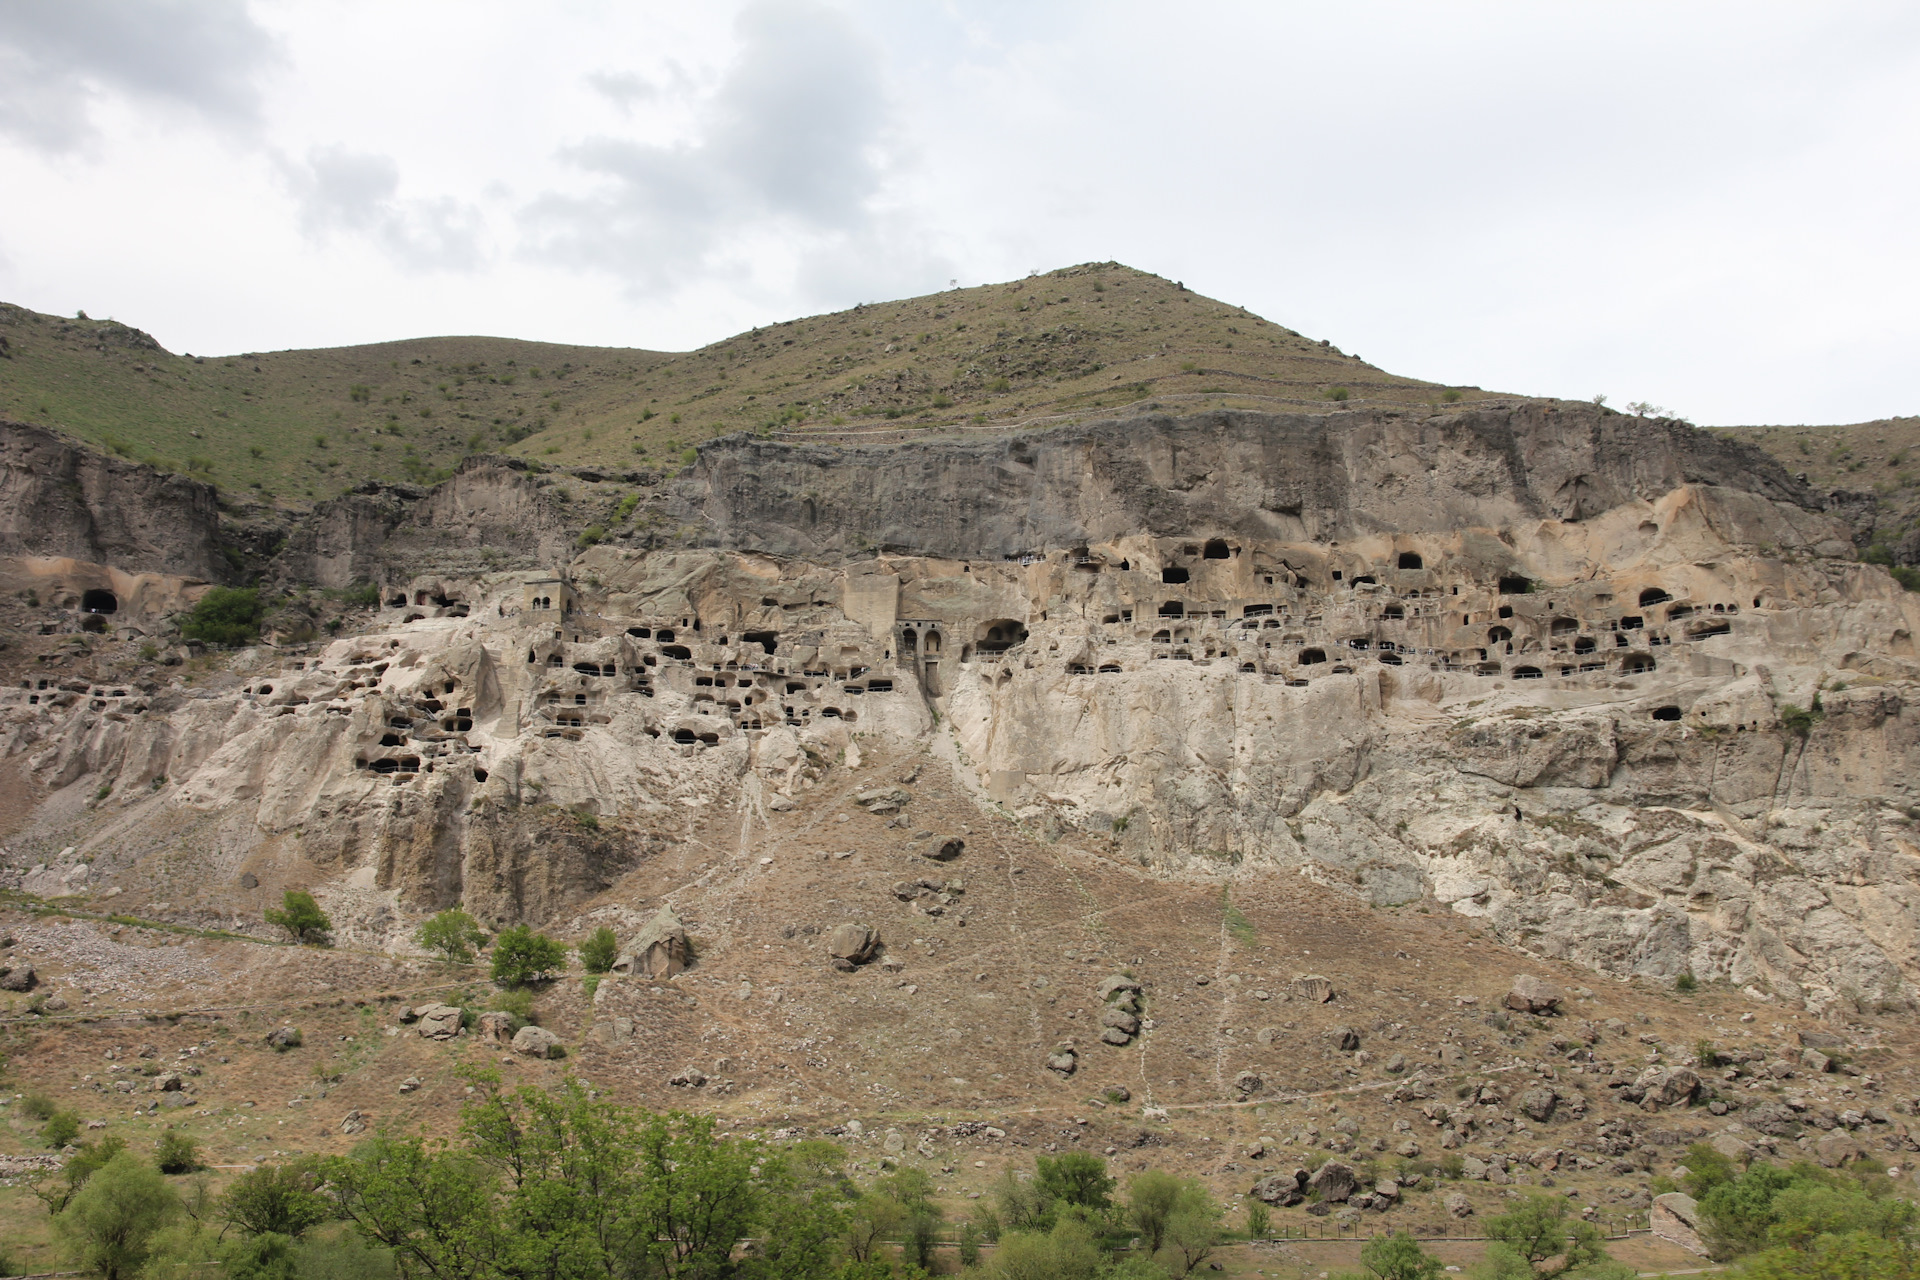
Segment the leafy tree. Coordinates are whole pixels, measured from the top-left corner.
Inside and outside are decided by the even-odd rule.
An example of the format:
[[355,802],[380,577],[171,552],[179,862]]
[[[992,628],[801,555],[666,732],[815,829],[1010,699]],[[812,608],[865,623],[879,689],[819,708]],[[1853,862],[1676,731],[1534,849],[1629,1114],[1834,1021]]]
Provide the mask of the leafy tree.
[[1535,1195],[1527,1196],[1509,1213],[1490,1218],[1483,1224],[1486,1237],[1504,1245],[1527,1262],[1535,1275],[1545,1280],[1607,1259],[1599,1229],[1589,1222],[1569,1216],[1569,1204],[1565,1198]]
[[420,924],[415,931],[413,940],[424,949],[439,953],[447,962],[464,963],[472,961],[476,950],[486,943],[485,932],[474,918],[459,908],[452,908],[440,912]]
[[603,974],[609,971],[618,957],[618,944],[616,935],[611,928],[603,925],[597,928],[589,938],[580,944],[578,949],[585,969],[590,973]]
[[282,908],[265,910],[264,917],[267,923],[287,930],[296,943],[303,943],[309,940],[322,941],[332,928],[331,920],[320,908],[310,892],[290,889],[284,892]]
[[48,1147],[56,1150],[75,1143],[81,1132],[79,1119],[73,1112],[58,1111],[48,1118],[42,1129],[41,1136]]
[[76,1261],[87,1269],[99,1271],[108,1280],[122,1280],[137,1273],[147,1258],[153,1235],[180,1212],[180,1199],[173,1189],[153,1167],[122,1149],[94,1173],[54,1220],[55,1230],[67,1244]]
[[1714,1257],[1723,1260],[1756,1251],[1769,1244],[1769,1232],[1776,1219],[1772,1204],[1776,1195],[1801,1181],[1794,1172],[1769,1164],[1757,1164],[1735,1179],[1715,1185],[1699,1202],[1699,1210],[1706,1228],[1702,1235]]
[[1095,1280],[1102,1271],[1102,1255],[1089,1228],[1077,1219],[1066,1219],[1047,1232],[1010,1232],[1002,1237],[985,1269],[991,1280]]
[[1008,1233],[1043,1234],[1051,1231],[1057,1219],[1052,1200],[1039,1186],[1036,1179],[1020,1177],[1012,1168],[1004,1170],[994,1189],[999,1217]]
[[1128,1191],[1127,1220],[1138,1230],[1149,1255],[1156,1254],[1164,1244],[1167,1224],[1174,1210],[1181,1191],[1181,1181],[1174,1176],[1159,1170],[1147,1170],[1132,1179]]
[[398,1273],[405,1280],[481,1280],[489,1275],[505,1244],[493,1213],[498,1180],[493,1170],[464,1152],[430,1152],[422,1140],[381,1138],[367,1142],[352,1157],[335,1157],[324,1166],[336,1213],[353,1222],[364,1237],[393,1252]]
[[189,1136],[174,1130],[169,1130],[162,1133],[156,1144],[155,1164],[162,1174],[182,1174],[191,1172],[200,1167],[198,1147]]
[[1249,1238],[1256,1240],[1266,1238],[1271,1230],[1271,1214],[1267,1206],[1258,1200],[1250,1199],[1245,1207],[1246,1219],[1246,1231]]
[[1055,1157],[1041,1156],[1037,1158],[1035,1183],[1042,1193],[1052,1199],[1096,1211],[1103,1211],[1111,1207],[1110,1194],[1116,1184],[1114,1179],[1108,1175],[1105,1161],[1096,1156],[1081,1152],[1068,1152]]
[[1167,1221],[1162,1248],[1155,1255],[1155,1259],[1176,1279],[1187,1276],[1206,1259],[1220,1242],[1222,1209],[1197,1179],[1181,1178],[1181,1186]]
[[841,1230],[841,1244],[849,1259],[862,1263],[872,1260],[879,1246],[896,1234],[907,1216],[907,1210],[897,1200],[880,1192],[871,1191],[858,1198],[847,1210]]
[[235,647],[256,642],[264,607],[259,592],[253,588],[228,588],[215,586],[209,589],[196,603],[181,627],[183,637],[215,645]]
[[63,1211],[70,1200],[86,1183],[90,1177],[127,1146],[125,1140],[117,1135],[104,1136],[97,1144],[84,1144],[75,1155],[68,1158],[55,1178],[33,1184],[34,1194],[46,1204],[50,1213],[56,1215]]
[[1361,1262],[1371,1274],[1381,1280],[1434,1280],[1445,1269],[1441,1260],[1426,1252],[1414,1238],[1404,1233],[1372,1237],[1362,1249]]
[[1739,1176],[1740,1170],[1730,1158],[1707,1143],[1692,1143],[1687,1149],[1684,1161],[1688,1173],[1683,1182],[1684,1191],[1698,1202],[1717,1186],[1732,1181]]
[[566,948],[560,943],[523,925],[504,929],[495,940],[492,957],[491,976],[494,982],[502,986],[524,986],[546,978],[566,965]]
[[285,1164],[257,1167],[234,1180],[220,1198],[217,1209],[222,1218],[248,1235],[279,1235],[299,1239],[308,1229],[332,1217],[331,1206],[317,1190],[317,1168],[311,1161],[297,1161]]

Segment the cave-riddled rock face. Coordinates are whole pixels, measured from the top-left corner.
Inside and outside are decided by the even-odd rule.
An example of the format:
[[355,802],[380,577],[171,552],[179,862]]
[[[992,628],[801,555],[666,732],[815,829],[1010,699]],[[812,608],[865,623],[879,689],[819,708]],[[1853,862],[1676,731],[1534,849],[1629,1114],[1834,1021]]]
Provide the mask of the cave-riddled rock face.
[[[39,788],[39,823],[11,852],[39,878],[220,915],[219,892],[240,878],[316,884],[342,936],[394,944],[425,914],[458,902],[486,923],[543,922],[620,898],[626,877],[725,841],[744,847],[755,822],[843,791],[862,822],[885,824],[934,877],[914,910],[961,912],[972,853],[962,832],[919,825],[912,777],[865,777],[859,761],[883,742],[929,749],[985,809],[1174,877],[1306,876],[1380,904],[1417,903],[1478,918],[1508,941],[1611,974],[1718,979],[1814,1004],[1904,1005],[1916,974],[1913,941],[1914,597],[1852,556],[1846,528],[1761,455],[1674,425],[1530,404],[1469,413],[1132,419],[1015,439],[842,450],[727,439],[680,476],[573,479],[630,493],[621,520],[580,538],[584,499],[519,466],[477,462],[433,492],[371,491],[324,505],[289,535],[277,569],[286,582],[375,582],[382,604],[363,629],[293,651],[249,650],[194,686],[17,688],[5,694],[7,752]],[[809,856],[835,858],[829,822]]]

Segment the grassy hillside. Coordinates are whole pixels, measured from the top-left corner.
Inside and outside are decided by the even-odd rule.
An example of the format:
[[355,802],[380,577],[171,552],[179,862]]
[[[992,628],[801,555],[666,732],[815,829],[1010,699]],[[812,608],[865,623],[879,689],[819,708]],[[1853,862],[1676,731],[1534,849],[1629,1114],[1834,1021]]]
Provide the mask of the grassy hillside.
[[682,354],[471,337],[433,338],[337,349],[190,357],[166,352],[144,333],[113,321],[58,318],[0,304],[0,414],[53,426],[128,456],[147,459],[292,506],[331,496],[366,478],[432,480],[470,451],[510,452],[558,464],[628,466],[678,462],[689,445],[740,429],[808,435],[895,427],[931,431],[1071,420],[1150,400],[1185,411],[1216,403],[1268,408],[1469,401],[1484,395],[1393,376],[1335,348],[1157,277],[1115,264],[1092,264],[1013,281],[779,323]]
[[1827,426],[1765,426],[1714,428],[1716,433],[1758,445],[1777,457],[1790,472],[1801,473],[1820,492],[1849,491],[1872,494],[1872,542],[1885,549],[1871,553],[1878,559],[1893,558],[1910,565],[1920,557],[1920,477],[1920,417],[1899,417],[1854,424]]

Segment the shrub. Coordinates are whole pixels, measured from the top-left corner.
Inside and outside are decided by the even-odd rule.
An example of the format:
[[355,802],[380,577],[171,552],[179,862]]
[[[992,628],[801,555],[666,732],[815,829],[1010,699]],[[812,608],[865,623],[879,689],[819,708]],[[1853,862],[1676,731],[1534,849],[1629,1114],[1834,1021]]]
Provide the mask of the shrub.
[[341,601],[345,606],[357,608],[370,608],[378,606],[380,602],[380,593],[377,584],[370,582],[359,582],[345,589],[341,595]]
[[1444,1268],[1442,1261],[1425,1251],[1411,1235],[1391,1234],[1371,1238],[1362,1249],[1361,1262],[1371,1274],[1381,1280],[1434,1280]]
[[604,925],[596,929],[590,937],[579,945],[578,949],[584,966],[590,974],[604,974],[610,970],[618,954],[618,943],[614,930]]
[[1675,981],[1675,989],[1682,993],[1691,993],[1697,990],[1698,982],[1692,972],[1688,971],[1680,974]]
[[197,1145],[187,1136],[177,1131],[170,1130],[162,1133],[156,1144],[155,1166],[164,1174],[182,1174],[191,1172],[200,1167]]
[[459,908],[450,908],[426,920],[415,930],[414,939],[422,948],[438,953],[448,962],[463,963],[471,961],[476,950],[485,945],[486,935],[474,918]]
[[1250,1240],[1264,1239],[1271,1233],[1271,1215],[1267,1205],[1257,1200],[1250,1200],[1246,1207],[1246,1234]]
[[147,1258],[153,1235],[181,1212],[179,1197],[154,1168],[122,1150],[95,1173],[54,1220],[55,1229],[84,1268],[102,1273],[106,1280],[123,1280],[136,1274]]
[[1350,398],[1350,390],[1343,386],[1336,386],[1328,390],[1325,394],[1327,399],[1337,402],[1344,402]]
[[1449,388],[1442,393],[1442,400],[1448,403],[1454,403],[1459,401],[1462,397],[1463,393],[1456,389]]
[[566,948],[560,943],[521,925],[501,931],[493,947],[491,974],[493,982],[504,987],[524,986],[548,978],[552,973],[566,966]]
[[52,1149],[61,1149],[76,1142],[81,1132],[79,1118],[71,1112],[58,1111],[49,1117],[42,1129],[42,1137],[46,1145]]
[[488,1002],[488,1009],[507,1013],[514,1020],[515,1030],[534,1020],[534,994],[523,986],[496,992]]
[[286,929],[296,943],[303,943],[309,940],[324,941],[324,935],[331,931],[331,921],[320,908],[310,892],[290,889],[283,894],[282,909],[266,909],[264,916],[266,923]]
[[577,549],[585,550],[604,540],[607,532],[604,526],[596,524],[588,527],[579,534],[576,540]]
[[21,1104],[23,1113],[33,1120],[42,1121],[50,1119],[58,1110],[57,1106],[44,1094],[36,1092],[25,1096]]
[[1804,709],[1794,704],[1782,704],[1778,713],[1783,728],[1794,735],[1803,739],[1808,737],[1812,728],[1823,715],[1818,709],[1810,710]]
[[252,643],[258,638],[259,625],[264,609],[259,592],[252,588],[228,588],[216,586],[209,589],[195,604],[180,630],[184,637],[209,644],[236,647]]

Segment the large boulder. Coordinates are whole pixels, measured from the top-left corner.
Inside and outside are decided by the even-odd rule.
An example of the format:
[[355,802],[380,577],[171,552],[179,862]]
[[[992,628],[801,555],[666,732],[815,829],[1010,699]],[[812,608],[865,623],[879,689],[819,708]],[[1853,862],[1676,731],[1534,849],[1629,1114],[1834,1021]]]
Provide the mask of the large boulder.
[[1105,1028],[1119,1029],[1130,1036],[1139,1032],[1140,1020],[1134,1013],[1119,1007],[1110,1006],[1102,1010],[1099,1024]]
[[615,961],[612,972],[654,978],[666,978],[685,970],[692,957],[690,939],[683,924],[669,904],[663,906]]
[[36,972],[30,963],[18,962],[11,964],[0,964],[0,990],[23,992],[31,990],[36,983]]
[[459,1006],[436,1002],[414,1008],[416,1032],[423,1037],[438,1040],[452,1039],[459,1034],[464,1012]]
[[561,1056],[559,1052],[561,1045],[560,1037],[554,1033],[538,1026],[528,1025],[516,1032],[512,1041],[512,1051],[524,1056],[543,1059]]
[[965,842],[962,837],[938,834],[928,834],[924,838],[916,837],[911,846],[912,851],[927,859],[943,862],[951,861],[959,857],[964,849]]
[[1700,1235],[1700,1221],[1697,1204],[1692,1197],[1680,1192],[1670,1192],[1653,1198],[1648,1222],[1652,1236],[1666,1240],[1700,1256],[1708,1256],[1709,1252]]
[[1515,1106],[1529,1118],[1537,1122],[1544,1123],[1552,1118],[1559,1098],[1555,1090],[1548,1086],[1538,1086],[1524,1092],[1515,1101]]
[[1045,1062],[1046,1068],[1063,1077],[1072,1075],[1077,1070],[1077,1053],[1070,1047],[1063,1047],[1048,1056]]
[[879,950],[880,940],[876,932],[867,925],[849,922],[838,926],[829,934],[828,945],[829,956],[834,968],[848,972],[873,959]]
[[1702,1082],[1697,1073],[1686,1067],[1656,1067],[1648,1067],[1634,1082],[1634,1090],[1639,1093],[1642,1107],[1647,1110],[1691,1104],[1701,1090]]
[[501,1011],[489,1011],[479,1015],[475,1029],[476,1035],[481,1044],[504,1047],[511,1044],[514,1033],[512,1014]]
[[1289,1172],[1277,1173],[1255,1183],[1249,1193],[1256,1199],[1276,1207],[1288,1207],[1299,1204],[1305,1197],[1303,1189],[1310,1178],[1305,1168],[1297,1168]]
[[1522,974],[1515,977],[1504,1002],[1508,1008],[1520,1012],[1544,1016],[1554,1015],[1560,1012],[1565,1000],[1565,993],[1557,986],[1531,974]]
[[1328,1160],[1315,1170],[1308,1180],[1308,1186],[1317,1193],[1322,1203],[1341,1203],[1347,1201],[1359,1187],[1359,1180],[1354,1170],[1344,1162]]
[[265,1043],[277,1051],[285,1051],[299,1047],[302,1043],[302,1035],[299,1027],[289,1026],[282,1026],[268,1033],[265,1038]]
[[1336,1042],[1338,1049],[1344,1052],[1351,1052],[1359,1050],[1361,1045],[1361,1037],[1359,1032],[1351,1026],[1337,1026],[1328,1034]]
[[1109,976],[1101,981],[1096,989],[1097,997],[1103,1001],[1111,1000],[1119,993],[1139,993],[1142,989],[1139,981],[1124,975],[1116,974]]
[[1313,974],[1296,976],[1291,983],[1292,993],[1297,997],[1315,1003],[1325,1003],[1331,1001],[1336,994],[1332,981],[1323,975]]

